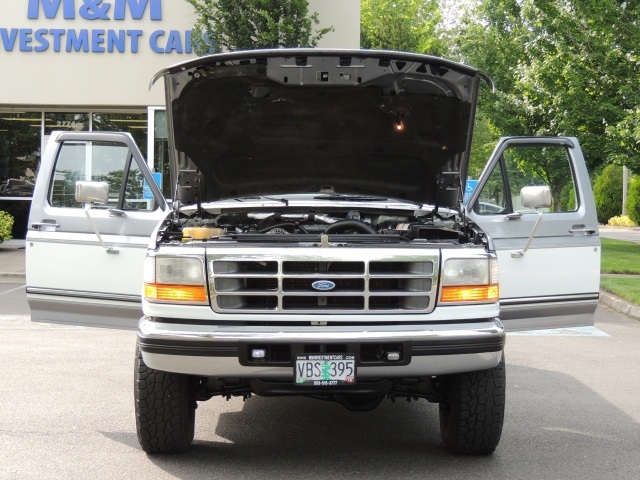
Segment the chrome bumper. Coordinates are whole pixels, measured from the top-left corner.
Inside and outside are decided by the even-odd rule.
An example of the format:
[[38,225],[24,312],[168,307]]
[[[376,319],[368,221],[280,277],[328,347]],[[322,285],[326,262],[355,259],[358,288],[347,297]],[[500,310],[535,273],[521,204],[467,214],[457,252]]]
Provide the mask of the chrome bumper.
[[[302,353],[310,345],[344,345],[348,350],[343,353],[358,353],[361,347],[366,344],[401,345],[403,350],[403,360],[399,362],[382,360],[368,361],[358,357],[358,377],[408,377],[440,375],[492,368],[499,363],[504,346],[505,336],[504,327],[498,319],[488,319],[465,323],[380,326],[230,326],[158,322],[143,316],[138,325],[138,341],[145,363],[150,367],[158,370],[202,376],[256,378],[290,378],[293,374],[293,358],[296,353]],[[247,352],[251,347],[264,345],[287,346],[292,354],[289,361],[256,361],[247,358]]]

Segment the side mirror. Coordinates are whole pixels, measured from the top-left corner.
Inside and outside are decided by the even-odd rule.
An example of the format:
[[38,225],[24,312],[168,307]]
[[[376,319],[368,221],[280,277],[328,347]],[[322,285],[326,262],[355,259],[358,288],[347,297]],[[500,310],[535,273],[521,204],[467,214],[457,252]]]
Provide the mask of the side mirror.
[[523,207],[535,209],[542,208],[547,208],[551,207],[553,202],[550,188],[547,186],[529,186],[521,188],[521,203]]
[[512,258],[522,258],[530,246],[538,228],[542,220],[543,214],[539,209],[542,208],[550,208],[553,202],[550,188],[547,186],[529,186],[521,188],[521,202],[523,207],[535,209],[538,216],[527,242],[523,250],[511,253]]
[[107,203],[109,192],[109,186],[107,182],[83,181],[77,181],[75,185],[75,200],[80,203],[86,204],[97,203]]
[[81,181],[77,181],[75,185],[75,200],[80,203],[84,203],[84,208],[85,214],[93,229],[97,237],[100,244],[108,254],[119,254],[119,249],[112,247],[108,247],[105,243],[99,231],[90,214],[91,204],[96,203],[107,203],[109,194],[109,186],[107,182]]

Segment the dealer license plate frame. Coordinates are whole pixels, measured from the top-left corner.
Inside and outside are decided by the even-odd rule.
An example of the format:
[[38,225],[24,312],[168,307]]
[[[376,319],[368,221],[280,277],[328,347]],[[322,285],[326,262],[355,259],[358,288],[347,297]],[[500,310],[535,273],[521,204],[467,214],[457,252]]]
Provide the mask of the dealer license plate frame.
[[350,385],[356,384],[357,378],[357,362],[356,355],[351,353],[314,353],[312,354],[297,354],[295,358],[293,376],[295,385],[305,387],[332,387]]

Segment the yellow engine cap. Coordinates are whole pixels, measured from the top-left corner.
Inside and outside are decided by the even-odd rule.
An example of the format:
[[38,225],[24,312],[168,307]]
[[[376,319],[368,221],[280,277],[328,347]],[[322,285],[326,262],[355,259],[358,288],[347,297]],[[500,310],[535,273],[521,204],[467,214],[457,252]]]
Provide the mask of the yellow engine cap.
[[184,227],[183,230],[183,241],[187,241],[191,239],[196,240],[206,240],[214,236],[219,236],[224,235],[225,231],[221,228],[211,227]]

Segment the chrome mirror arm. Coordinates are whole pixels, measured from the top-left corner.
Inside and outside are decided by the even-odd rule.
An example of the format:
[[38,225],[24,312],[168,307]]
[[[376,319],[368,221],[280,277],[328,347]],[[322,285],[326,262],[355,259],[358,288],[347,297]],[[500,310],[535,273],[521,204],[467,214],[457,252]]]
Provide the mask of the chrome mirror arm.
[[107,247],[102,237],[89,212],[91,209],[91,203],[84,203],[84,210],[85,214],[95,233],[97,237],[99,242],[108,254],[118,254],[119,250],[115,248],[111,247]]
[[521,251],[514,252],[510,253],[512,258],[522,258],[526,252],[529,248],[534,238],[538,228],[542,221],[543,213],[536,209],[538,216],[531,233],[525,246]]

